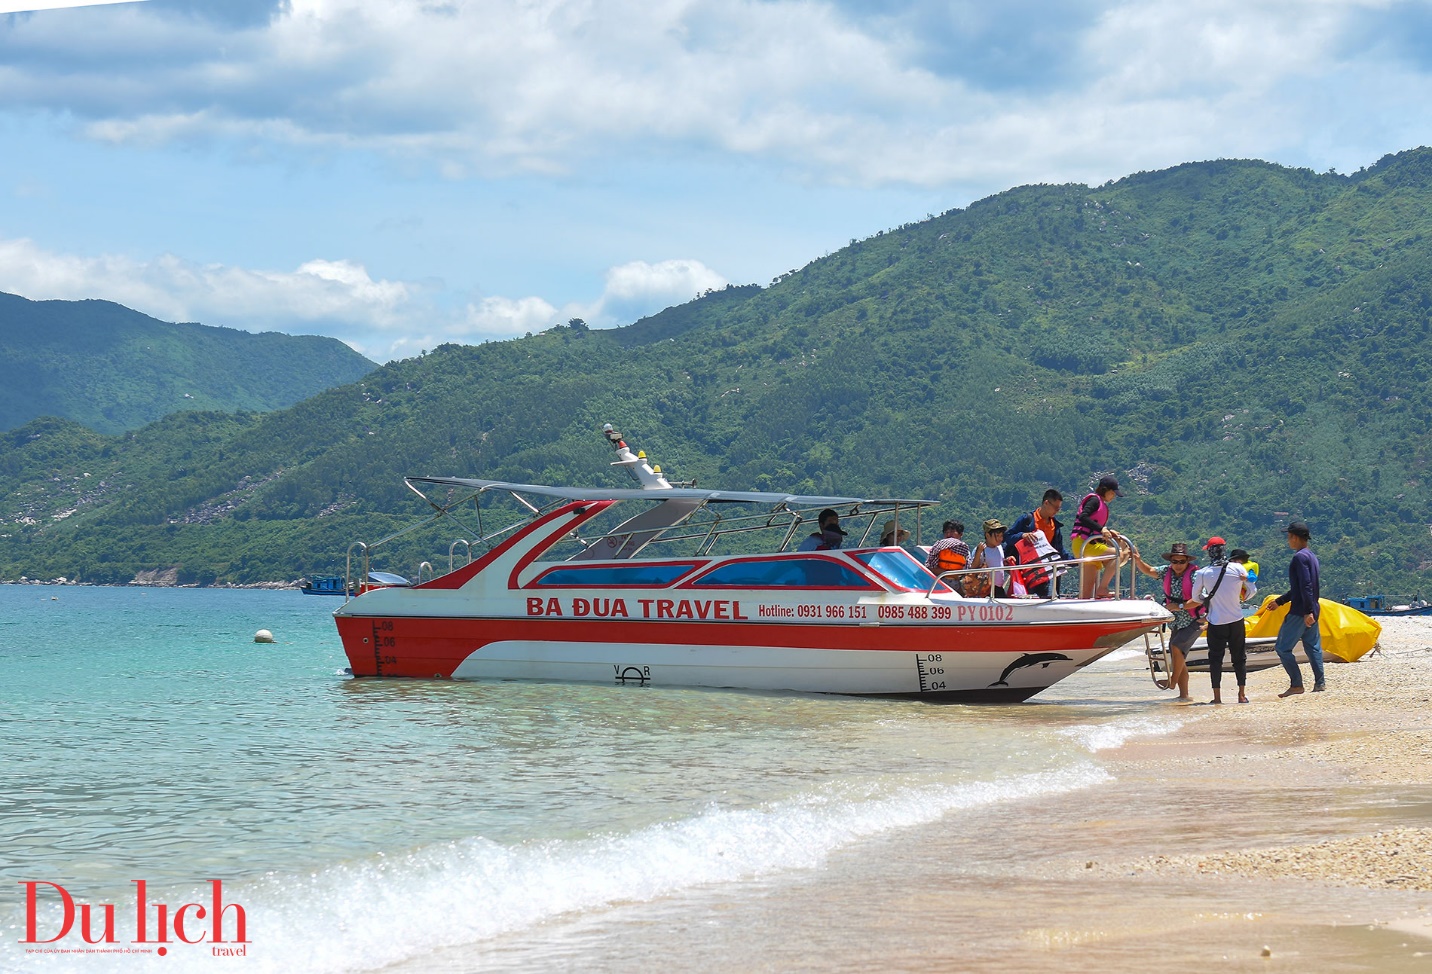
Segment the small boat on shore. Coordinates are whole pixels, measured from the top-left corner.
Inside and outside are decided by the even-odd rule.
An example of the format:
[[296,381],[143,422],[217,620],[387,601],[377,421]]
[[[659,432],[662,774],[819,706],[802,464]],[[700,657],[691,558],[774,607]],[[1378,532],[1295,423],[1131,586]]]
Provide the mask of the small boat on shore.
[[[865,545],[882,517],[919,529],[921,512],[937,502],[704,489],[672,483],[608,426],[604,430],[621,466],[638,482],[636,488],[573,488],[451,477],[407,477],[406,484],[436,511],[427,523],[448,517],[476,520],[483,554],[428,581],[364,591],[334,614],[354,676],[580,682],[640,686],[691,686],[889,696],[948,702],[1022,702],[1171,618],[1153,601],[1118,598],[1098,600],[965,598],[946,582],[975,569],[935,576],[903,548]],[[850,533],[838,549],[791,550],[823,508],[838,511]],[[356,542],[349,554],[367,575],[372,547]]]
[[1403,616],[1432,615],[1432,604],[1422,599],[1409,599],[1395,604],[1384,595],[1372,595],[1345,598],[1345,604],[1369,616]]
[[[1321,598],[1319,626],[1324,663],[1355,663],[1376,647],[1381,631],[1380,624],[1355,608]],[[1247,671],[1253,672],[1279,666],[1280,661],[1274,649],[1277,633],[1288,612],[1288,604],[1276,605],[1276,596],[1267,596],[1256,612],[1245,618],[1246,633]],[[1146,637],[1145,647],[1151,678],[1161,688],[1166,688],[1171,664],[1164,634]],[[1191,647],[1185,658],[1186,667],[1192,672],[1209,672],[1207,638],[1201,636]],[[1308,663],[1301,641],[1294,650],[1294,659],[1301,664]],[[1231,659],[1225,656],[1225,667],[1231,670]]]
[[[1247,637],[1245,641],[1247,672],[1254,672],[1278,666],[1280,662],[1274,650],[1276,637]],[[1200,637],[1191,647],[1185,659],[1186,665],[1190,672],[1207,673],[1210,669],[1207,641],[1206,637]],[[1300,646],[1295,653],[1295,657],[1299,663],[1307,663],[1306,658]],[[1232,666],[1230,656],[1225,652],[1224,665],[1225,672],[1231,672]]]

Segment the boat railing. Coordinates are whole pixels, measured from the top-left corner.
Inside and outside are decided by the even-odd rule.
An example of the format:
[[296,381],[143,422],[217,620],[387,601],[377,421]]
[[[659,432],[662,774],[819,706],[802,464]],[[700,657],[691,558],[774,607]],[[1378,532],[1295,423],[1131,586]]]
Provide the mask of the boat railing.
[[465,539],[457,539],[450,544],[448,555],[448,572],[450,573],[455,570],[454,559],[454,554],[459,544],[465,548],[467,556],[467,563],[470,564],[472,560],[472,547],[470,542]]
[[424,581],[424,569],[427,573],[427,580],[431,580],[437,576],[431,563],[427,561],[422,561],[418,567],[417,576],[417,584],[421,585]]
[[360,579],[367,580],[369,572],[369,547],[365,542],[358,541],[351,543],[347,550],[345,565],[344,588],[345,602],[352,597],[358,587],[353,584],[353,571],[354,549],[360,549],[361,555],[361,570]]
[[[1128,598],[1136,598],[1135,589],[1137,570],[1132,558],[1132,546],[1119,537],[1113,537],[1113,544],[1115,551],[1110,554],[1086,557],[1043,561],[1033,564],[1002,566],[1005,572],[1041,568],[1051,570],[1051,595],[1045,602],[1074,597],[1060,594],[1058,580],[1076,567],[1082,569],[1095,563],[1114,561],[1115,565],[1111,586],[1112,597],[1118,599],[1123,597],[1119,567],[1128,553],[1127,563],[1130,569],[1129,590]],[[1000,567],[981,566],[947,571],[939,573],[927,592],[927,597],[934,596],[938,584],[949,579],[998,571]],[[994,597],[991,585],[990,601]]]

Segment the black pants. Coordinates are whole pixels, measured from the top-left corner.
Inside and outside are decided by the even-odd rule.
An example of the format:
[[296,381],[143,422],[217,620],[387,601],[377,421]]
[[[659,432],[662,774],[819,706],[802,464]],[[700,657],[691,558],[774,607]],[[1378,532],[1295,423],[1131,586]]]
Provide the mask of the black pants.
[[1246,625],[1241,619],[1231,623],[1219,625],[1209,624],[1207,631],[1211,686],[1215,691],[1221,688],[1222,667],[1225,649],[1229,650],[1233,668],[1239,688],[1246,687]]

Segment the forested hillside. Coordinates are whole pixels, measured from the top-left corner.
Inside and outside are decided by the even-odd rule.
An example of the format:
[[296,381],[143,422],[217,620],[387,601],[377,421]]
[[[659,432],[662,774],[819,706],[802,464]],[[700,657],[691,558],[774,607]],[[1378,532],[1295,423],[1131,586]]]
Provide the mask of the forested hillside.
[[[713,486],[938,498],[968,523],[1027,511],[1048,484],[1077,499],[1100,474],[1114,472],[1126,486],[1112,519],[1153,557],[1170,541],[1219,533],[1254,552],[1275,587],[1287,561],[1281,527],[1293,516],[1311,523],[1329,594],[1432,591],[1427,476],[1432,310],[1432,150],[1411,150],[1349,177],[1239,160],[1189,164],[1103,185],[1026,186],[850,245],[762,287],[730,288],[614,332],[559,327],[527,339],[470,347],[446,346],[269,415],[180,414],[116,438],[47,420],[10,432],[0,446],[0,574],[126,581],[138,571],[175,566],[184,581],[257,581],[339,569],[349,541],[372,540],[424,513],[400,476],[451,474],[566,484],[621,483],[596,428],[611,420],[674,476]],[[446,558],[432,539],[393,547],[385,566],[411,574],[418,560]]]
[[271,333],[258,334],[191,323],[165,323],[109,301],[33,301],[0,291],[0,361],[5,367],[5,382],[0,384],[0,429],[9,430],[45,415],[70,419],[98,432],[113,433],[139,428],[173,412],[189,410],[268,410],[287,407],[326,388],[352,382],[377,366],[336,339]]

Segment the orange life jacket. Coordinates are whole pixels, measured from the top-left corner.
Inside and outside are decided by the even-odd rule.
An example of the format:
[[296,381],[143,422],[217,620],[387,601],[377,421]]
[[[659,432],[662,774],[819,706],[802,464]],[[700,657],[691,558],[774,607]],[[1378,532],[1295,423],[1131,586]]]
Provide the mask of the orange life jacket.
[[968,558],[964,552],[954,547],[950,547],[937,552],[936,562],[939,573],[962,570],[967,566]]

